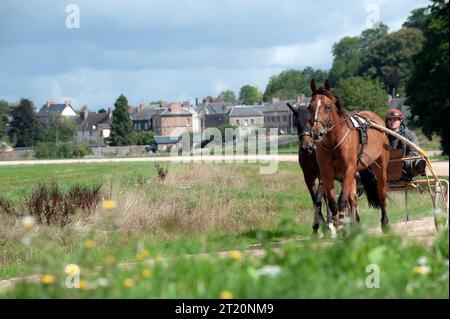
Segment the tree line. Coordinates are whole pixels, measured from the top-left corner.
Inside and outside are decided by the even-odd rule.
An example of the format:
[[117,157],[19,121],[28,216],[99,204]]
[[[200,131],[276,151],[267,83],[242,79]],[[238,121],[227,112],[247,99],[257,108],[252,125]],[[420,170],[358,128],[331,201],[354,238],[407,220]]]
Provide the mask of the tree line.
[[[432,0],[429,6],[413,10],[399,31],[389,32],[388,26],[381,22],[353,37],[344,37],[332,45],[333,62],[330,70],[320,70],[309,67],[299,70],[286,70],[270,78],[264,93],[260,92],[256,86],[246,85],[240,89],[238,102],[244,104],[256,104],[262,101],[270,102],[273,97],[284,99],[295,99],[298,95],[310,93],[309,84],[312,78],[321,83],[328,77],[335,91],[342,97],[346,110],[370,110],[382,116],[388,109],[388,95],[407,98],[405,104],[410,106],[412,117],[409,123],[420,128],[429,139],[434,134],[440,135],[443,154],[449,154],[447,118],[449,114],[448,83],[449,74],[448,61],[449,48],[448,44],[449,28],[448,22],[449,4],[446,0]],[[234,93],[228,90],[219,94],[218,99],[231,102],[236,102]]]

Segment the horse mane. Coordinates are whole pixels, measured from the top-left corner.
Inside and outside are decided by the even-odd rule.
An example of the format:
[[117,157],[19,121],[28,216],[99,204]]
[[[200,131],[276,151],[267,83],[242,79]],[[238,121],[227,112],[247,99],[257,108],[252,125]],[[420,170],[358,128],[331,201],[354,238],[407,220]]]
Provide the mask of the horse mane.
[[314,97],[314,95],[323,95],[334,101],[335,104],[339,115],[344,116],[346,111],[345,111],[343,103],[340,97],[337,93],[330,91],[327,90],[322,87],[320,87],[313,92],[312,97]]

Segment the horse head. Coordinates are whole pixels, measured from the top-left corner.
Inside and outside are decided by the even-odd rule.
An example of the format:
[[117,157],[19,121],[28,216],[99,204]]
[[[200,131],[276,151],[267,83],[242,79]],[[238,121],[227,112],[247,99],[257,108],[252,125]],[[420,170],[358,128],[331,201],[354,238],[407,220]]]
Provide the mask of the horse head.
[[312,137],[315,142],[320,142],[324,139],[326,134],[332,129],[335,120],[333,118],[338,116],[342,116],[346,113],[339,98],[335,93],[331,92],[331,87],[328,79],[324,81],[324,86],[318,88],[314,79],[311,82],[312,98],[308,107],[309,111],[309,115]]
[[300,107],[302,106],[297,107],[288,102],[287,105],[293,113],[294,117],[294,125],[296,126],[299,140],[301,148],[309,154],[313,154],[312,153],[315,147],[311,134],[311,130],[308,124],[308,109],[305,107]]

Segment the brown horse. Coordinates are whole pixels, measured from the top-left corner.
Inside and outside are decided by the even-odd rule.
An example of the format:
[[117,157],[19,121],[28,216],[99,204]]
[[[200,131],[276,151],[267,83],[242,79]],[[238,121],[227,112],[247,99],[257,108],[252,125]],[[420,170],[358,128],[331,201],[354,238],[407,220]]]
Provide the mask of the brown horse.
[[[310,127],[307,126],[309,112],[306,107],[294,106],[287,102],[288,107],[292,110],[294,117],[294,124],[297,129],[297,133],[300,144],[299,145],[298,161],[303,173],[305,182],[309,191],[314,207],[314,219],[312,227],[314,232],[318,231],[319,227],[325,225],[325,220],[322,211],[322,207],[323,189],[320,177],[320,172],[318,164],[316,160],[315,147],[313,141]],[[332,217],[327,205],[327,223],[330,223]]]
[[[359,171],[368,199],[369,205],[376,208],[380,208],[382,213],[381,222],[382,229],[387,230],[389,223],[386,210],[387,184],[387,169],[389,158],[389,146],[387,136],[382,132],[373,127],[367,126],[367,142],[364,147],[360,142],[360,134],[351,118],[350,114],[345,111],[339,96],[331,92],[331,88],[328,80],[326,79],[323,87],[318,88],[314,80],[311,81],[312,99],[309,107],[309,123],[316,148],[316,156],[323,184],[326,199],[333,216],[334,225],[337,226],[340,218],[344,216],[346,209],[350,209],[352,224],[359,224],[359,217],[357,213],[357,199],[355,174]],[[375,112],[363,111],[357,114],[361,117],[384,126],[384,122]],[[342,190],[338,202],[336,202],[336,194],[334,186],[334,179],[343,179]]]

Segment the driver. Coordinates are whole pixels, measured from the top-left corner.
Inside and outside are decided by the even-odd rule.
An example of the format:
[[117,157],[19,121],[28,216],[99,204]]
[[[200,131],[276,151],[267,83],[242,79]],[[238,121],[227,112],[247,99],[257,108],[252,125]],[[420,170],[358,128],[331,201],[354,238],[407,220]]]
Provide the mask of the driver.
[[[404,117],[402,112],[400,110],[393,108],[388,111],[385,116],[386,127],[397,133],[419,146],[418,140],[415,134],[407,128],[403,121]],[[409,181],[420,175],[425,173],[426,164],[425,160],[420,158],[421,159],[416,159],[403,161],[403,174],[402,179],[409,180]],[[389,137],[390,150],[403,149],[403,157],[413,157],[419,155],[417,151],[410,148],[410,146],[390,134]]]

